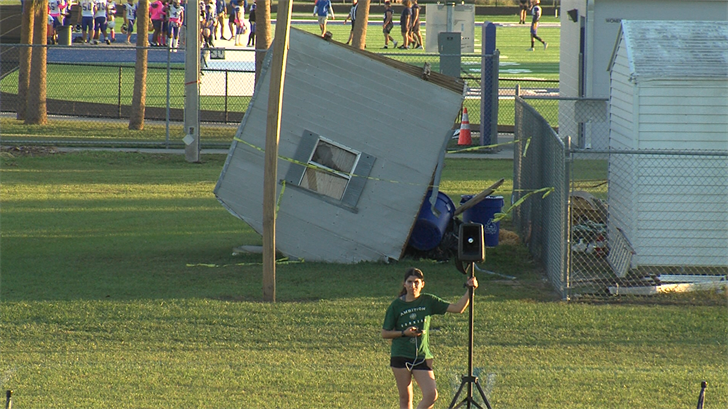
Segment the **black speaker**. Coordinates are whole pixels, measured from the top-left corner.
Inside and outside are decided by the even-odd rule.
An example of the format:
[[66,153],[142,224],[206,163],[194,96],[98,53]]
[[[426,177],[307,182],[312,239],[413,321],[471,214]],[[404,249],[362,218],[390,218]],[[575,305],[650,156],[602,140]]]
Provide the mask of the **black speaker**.
[[484,261],[485,257],[484,235],[483,230],[483,225],[479,223],[462,223],[459,229],[458,252],[458,258],[460,261],[473,262],[479,262]]

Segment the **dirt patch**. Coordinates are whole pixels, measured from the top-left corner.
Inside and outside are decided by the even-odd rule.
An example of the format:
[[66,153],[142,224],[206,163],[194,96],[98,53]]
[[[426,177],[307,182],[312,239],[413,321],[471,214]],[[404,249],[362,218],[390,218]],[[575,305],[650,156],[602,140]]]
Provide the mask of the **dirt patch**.
[[58,149],[54,147],[40,146],[0,146],[0,151],[3,157],[7,157],[38,156],[47,156],[57,154],[59,153]]

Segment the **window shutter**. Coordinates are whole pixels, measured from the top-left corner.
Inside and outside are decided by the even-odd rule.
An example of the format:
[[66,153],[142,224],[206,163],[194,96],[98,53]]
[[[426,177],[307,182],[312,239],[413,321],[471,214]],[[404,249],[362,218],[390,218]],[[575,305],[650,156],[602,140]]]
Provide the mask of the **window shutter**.
[[308,163],[319,139],[319,135],[313,133],[309,131],[304,131],[303,135],[292,159],[301,163],[292,163],[287,172],[285,178],[286,183],[295,185],[299,185],[304,172],[306,168],[302,163]]
[[352,175],[352,177],[341,200],[343,204],[351,207],[355,207],[359,199],[373,167],[376,158],[365,153],[362,153]]

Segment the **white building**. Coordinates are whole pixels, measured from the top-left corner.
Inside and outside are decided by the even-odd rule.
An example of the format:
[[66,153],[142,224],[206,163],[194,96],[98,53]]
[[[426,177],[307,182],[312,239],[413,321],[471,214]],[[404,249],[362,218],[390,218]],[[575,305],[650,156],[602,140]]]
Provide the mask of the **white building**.
[[[561,0],[560,95],[566,97],[609,98],[609,63],[622,20],[673,20],[696,21],[728,21],[728,0]],[[574,103],[567,103],[565,109],[561,109],[559,125],[561,130],[568,133],[574,122],[581,122],[574,118],[574,110],[569,108]],[[590,139],[592,148],[605,149],[608,144],[605,132],[595,132]]]
[[[713,151],[728,152],[728,21],[664,21],[622,20],[609,66],[610,79],[609,138],[611,150],[640,150]],[[609,225],[612,235],[616,228],[622,229],[636,251],[631,266],[728,266],[728,156],[684,156],[659,154],[652,155],[609,155]]]

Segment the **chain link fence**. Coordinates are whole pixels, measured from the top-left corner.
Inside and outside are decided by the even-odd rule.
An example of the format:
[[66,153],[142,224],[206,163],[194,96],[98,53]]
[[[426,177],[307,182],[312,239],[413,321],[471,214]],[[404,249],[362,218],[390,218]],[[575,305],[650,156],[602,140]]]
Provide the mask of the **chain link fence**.
[[[47,115],[55,123],[68,131],[54,137],[61,141],[88,140],[88,128],[98,128],[100,124],[116,124],[110,128],[115,129],[128,122],[131,113],[137,48],[132,46],[76,45],[72,46],[31,46],[31,48],[47,47],[47,87],[46,91]],[[200,121],[208,126],[201,128],[202,138],[228,145],[248,106],[255,86],[255,50],[214,49],[201,52]],[[168,48],[148,47],[148,56],[145,107],[145,118],[161,143],[170,140],[179,145],[184,134],[182,128],[184,117],[184,52]],[[0,77],[0,111],[15,114],[18,104],[18,62],[21,48],[30,46],[6,44],[2,49],[2,63]],[[5,128],[3,138],[6,142],[16,136],[25,136],[25,127]],[[107,139],[120,140],[118,132],[111,132]],[[105,133],[102,129],[95,143],[103,142]],[[54,135],[39,135],[48,140]]]
[[[102,128],[93,139],[93,144],[133,142],[139,137],[123,131],[131,113],[135,71],[136,47],[119,45],[30,46],[17,44],[4,44],[1,49],[0,84],[0,109],[7,117],[15,114],[19,101],[17,96],[19,55],[22,47],[47,47],[47,111],[50,120],[66,130],[62,135],[38,135],[40,141],[51,142],[87,141],[90,128]],[[250,102],[255,86],[254,49],[221,49],[203,50],[201,57],[200,103],[201,139],[206,146],[229,144]],[[150,138],[166,145],[181,145],[184,102],[184,52],[151,46],[148,51],[147,87],[145,113],[146,140]],[[481,54],[462,54],[460,75],[469,87],[464,103],[470,114],[471,128],[476,131],[480,122],[481,103],[489,111],[496,100],[498,104],[497,126],[502,130],[511,131],[513,124],[513,100],[516,84],[520,85],[521,94],[546,96],[558,93],[558,81],[511,78],[506,77],[486,84],[486,90],[499,87],[496,99],[483,97],[482,77],[492,79],[494,64],[486,58],[485,65]],[[381,55],[420,67],[429,62],[433,71],[440,71],[440,54],[412,53],[385,53]],[[25,138],[29,136],[27,127],[6,125],[2,136],[6,143],[12,142],[14,137]]]
[[570,296],[649,295],[664,292],[719,289],[726,285],[725,278],[728,273],[728,173],[728,151],[615,150],[591,152],[576,149],[572,155],[579,158],[581,174],[594,167],[607,176],[602,183],[583,182],[577,179],[578,173],[572,171],[571,222],[571,243]]
[[[553,194],[543,198],[534,194],[513,211],[514,224],[534,256],[544,264],[548,278],[564,299],[601,298],[620,296],[642,296],[668,292],[707,290],[708,294],[725,290],[728,267],[728,180],[728,151],[581,149],[582,134],[563,134],[575,129],[587,130],[594,143],[608,145],[608,126],[601,102],[595,100],[526,98],[516,97],[515,138],[518,142],[514,164],[514,201],[538,189],[553,188]],[[571,118],[554,109],[565,106],[575,109]],[[548,118],[560,118],[558,132]]]
[[[513,188],[512,202],[517,203],[523,199],[522,205],[514,207],[512,215],[514,226],[534,257],[543,264],[548,278],[553,287],[563,295],[568,291],[568,280],[567,273],[568,257],[566,233],[568,229],[567,213],[568,207],[568,188],[566,147],[547,120],[533,107],[529,105],[520,97],[515,96],[514,165]],[[546,196],[533,193],[545,188],[552,188],[552,192]]]

